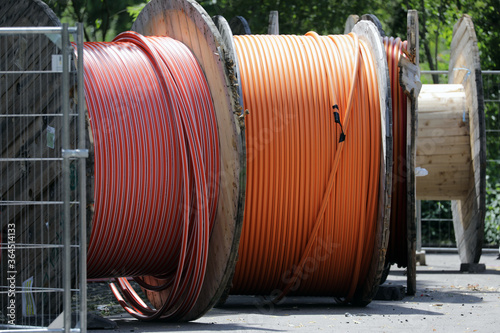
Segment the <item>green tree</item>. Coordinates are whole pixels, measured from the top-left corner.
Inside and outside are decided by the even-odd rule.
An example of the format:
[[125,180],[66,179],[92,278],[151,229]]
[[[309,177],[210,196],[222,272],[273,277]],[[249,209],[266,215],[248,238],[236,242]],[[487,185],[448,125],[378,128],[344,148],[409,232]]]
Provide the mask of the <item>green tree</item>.
[[[380,20],[387,35],[406,38],[406,16],[409,9],[419,10],[420,32],[420,54],[421,68],[435,70],[447,70],[448,66],[453,26],[464,13],[469,14],[475,24],[482,69],[500,69],[500,0],[361,0],[289,0],[285,1],[275,0],[203,0],[199,2],[210,15],[222,15],[228,20],[239,14],[247,19],[253,34],[267,33],[269,12],[273,10],[279,11],[280,33],[287,34],[303,34],[311,30],[324,34],[343,34],[345,21],[350,14],[375,14]],[[117,33],[128,30],[140,11],[149,0],[46,0],[63,22],[83,22],[85,26],[85,35],[87,40],[111,40]],[[487,190],[488,194],[487,231],[487,241],[493,241],[499,235],[500,215],[500,169],[497,163],[487,163]],[[486,118],[487,128],[498,132],[489,132],[487,138],[487,160],[500,161],[500,112],[499,103],[486,105]],[[433,216],[445,216],[441,214],[450,214],[449,204],[426,204]],[[500,94],[500,81],[488,93],[487,98],[498,99]],[[436,75],[432,76],[433,83],[439,83],[440,77]]]
[[126,8],[131,8],[145,2],[144,0],[49,0],[45,0],[48,5],[52,8],[58,17],[60,17],[62,22],[67,22],[71,23],[80,22],[84,23],[86,41],[110,41],[119,33],[125,31],[130,30],[133,20]]
[[344,0],[340,1],[324,0],[309,1],[303,0],[288,1],[270,0],[258,1],[246,0],[206,0],[199,2],[207,11],[211,15],[222,15],[228,20],[238,15],[245,17],[249,23],[252,33],[260,34],[267,33],[268,25],[269,12],[276,9],[279,13],[280,27],[280,33],[287,34],[303,34],[312,30],[322,34],[336,34],[343,33],[345,21],[350,14],[372,12],[378,7],[377,5],[380,1],[375,0],[357,1],[348,1]]

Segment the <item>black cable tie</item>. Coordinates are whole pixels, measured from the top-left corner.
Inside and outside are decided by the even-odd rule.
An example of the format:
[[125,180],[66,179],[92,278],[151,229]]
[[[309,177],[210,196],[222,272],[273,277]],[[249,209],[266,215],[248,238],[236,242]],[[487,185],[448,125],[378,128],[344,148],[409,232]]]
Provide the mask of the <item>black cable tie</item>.
[[[344,132],[343,133],[343,128],[340,120],[340,116],[338,112],[336,111],[334,111],[334,116],[335,122],[336,123],[340,125],[341,131],[340,137],[339,139],[339,143],[345,141],[346,136]],[[336,109],[339,110],[339,108],[337,104],[333,105],[333,107],[334,110]]]

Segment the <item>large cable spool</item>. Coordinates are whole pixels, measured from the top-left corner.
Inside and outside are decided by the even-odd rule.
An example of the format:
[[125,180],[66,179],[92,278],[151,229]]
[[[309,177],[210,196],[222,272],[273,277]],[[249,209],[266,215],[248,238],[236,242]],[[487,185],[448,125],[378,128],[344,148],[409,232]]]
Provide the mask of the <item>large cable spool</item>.
[[[461,262],[471,264],[478,263],[480,258],[484,231],[486,181],[486,141],[482,81],[477,41],[471,17],[465,14],[454,27],[451,48],[451,56],[449,65],[448,84],[438,85],[422,85],[418,100],[412,102],[416,105],[418,121],[410,126],[416,127],[415,142],[416,155],[414,161],[415,167],[425,168],[428,172],[428,176],[412,178],[415,182],[415,200],[452,200],[453,220],[457,245]],[[409,248],[413,248],[415,230],[413,221],[408,220]],[[403,72],[412,75],[414,70],[406,64],[400,64]],[[418,35],[418,24],[409,25],[409,34]],[[409,267],[414,266],[415,258],[414,251],[409,251]]]
[[[380,42],[380,36],[376,28],[373,24],[365,22],[356,27],[355,32],[367,45],[377,69],[378,87],[378,93],[380,97],[380,107],[383,144],[381,152],[381,166],[379,188],[378,209],[378,218],[376,218],[376,239],[373,246],[373,251],[366,250],[373,253],[368,271],[357,283],[353,283],[356,290],[354,296],[350,301],[356,304],[366,305],[370,302],[376,291],[383,268],[387,243],[388,221],[388,208],[387,204],[390,190],[392,159],[386,157],[392,154],[392,140],[391,133],[388,129],[391,123],[390,114],[388,83],[387,67],[382,46]],[[286,290],[286,284],[272,280],[256,280],[252,277],[252,287],[242,293],[279,296],[276,292]],[[253,133],[246,136],[247,154],[253,161],[257,158],[253,149],[255,144],[252,140],[252,136],[259,136],[259,132],[264,127],[268,126],[263,123],[261,128],[253,127]],[[251,265],[265,259],[252,258],[248,259],[247,251],[242,249],[242,245],[240,244],[239,260],[238,264],[245,265]],[[258,237],[259,230],[249,231],[250,226],[257,223],[256,218],[249,218],[250,214],[247,210],[247,216],[244,224],[245,232],[252,237]],[[240,280],[233,279],[231,293],[240,293],[248,287],[247,282],[241,282],[241,271],[235,273],[240,275]],[[334,282],[324,282],[322,296],[332,296],[345,297],[345,294],[332,294],[329,290],[334,289]],[[244,109],[250,113],[246,118],[247,122],[252,116],[257,117],[256,111],[244,103]],[[230,36],[230,27],[226,24],[219,24],[222,35]],[[317,294],[304,286],[305,290],[295,289],[292,294]],[[243,55],[242,51],[234,50],[239,59],[240,70],[236,71],[239,75],[243,75],[241,71]],[[290,231],[295,217],[291,216],[283,221],[283,226],[290,224]],[[280,139],[273,137],[272,131],[266,131],[268,136],[266,142],[273,142]],[[291,262],[292,267],[284,266],[282,274],[287,270],[300,265],[298,258],[295,263]],[[283,239],[280,243],[285,248],[291,248],[290,240]],[[318,253],[313,253],[308,259],[314,260],[321,257]],[[307,270],[308,279],[314,280],[314,272]],[[297,222],[305,226],[309,222],[300,217]],[[272,79],[263,74],[262,78],[256,80],[262,80],[266,82]],[[325,225],[335,224],[334,220],[326,220]],[[264,286],[275,285],[277,289],[271,290]],[[286,116],[275,114],[277,120]],[[263,104],[268,103],[265,97],[261,97]],[[266,150],[265,143],[259,146],[262,150]],[[293,92],[288,92],[283,95],[293,96]],[[247,124],[246,128],[247,132],[252,128]],[[247,169],[247,175],[250,176],[251,169]],[[280,52],[268,50],[267,53]],[[322,245],[329,243],[327,239]],[[249,80],[245,83],[241,85],[248,85]],[[249,194],[247,185],[247,199]],[[246,203],[246,210],[250,209]],[[323,262],[321,258],[316,262]],[[252,173],[253,178],[257,176]],[[248,148],[248,144],[253,146]],[[264,64],[259,60],[258,63]],[[277,276],[281,275],[278,271]],[[291,149],[300,149],[296,147]]]
[[423,85],[419,103],[419,124],[417,140],[417,165],[426,168],[429,172],[429,176],[417,178],[417,199],[430,200],[452,200],[453,221],[457,246],[461,262],[471,264],[479,262],[484,234],[486,182],[486,140],[483,90],[479,52],[473,23],[470,16],[465,15],[454,25],[447,85]]
[[[415,200],[452,200],[453,219],[457,245],[462,263],[477,263],[480,257],[483,236],[485,209],[485,175],[486,155],[483,92],[478,48],[473,23],[468,15],[464,15],[454,27],[449,67],[448,84],[434,85],[422,85],[419,92],[419,78],[418,61],[401,56],[400,62],[402,85],[409,96],[413,97],[407,107],[415,111],[409,112],[407,144],[408,213],[407,226],[407,245],[398,245],[401,250],[408,250],[408,262],[402,264],[397,259],[395,263],[409,268],[408,277],[409,289],[415,290]],[[417,42],[414,57],[418,57],[418,18],[415,11],[409,11],[408,16],[408,41],[415,35]],[[426,177],[414,177],[415,167],[425,168],[429,173]],[[364,15],[364,19],[379,22],[374,15]],[[346,29],[353,19],[349,17],[346,23]],[[391,239],[400,236],[391,234]]]
[[[208,15],[199,4],[191,0],[150,1],[142,11],[131,29],[147,36],[168,36],[186,45],[193,53],[203,70],[209,87],[214,106],[219,134],[219,145],[221,169],[220,174],[220,183],[219,202],[209,246],[207,269],[200,294],[194,308],[183,317],[174,319],[183,321],[196,319],[205,313],[217,302],[234,270],[243,210],[244,187],[245,179],[244,167],[245,163],[237,112],[239,102],[233,92],[236,81],[230,75],[233,65],[224,57],[225,49],[219,33]],[[146,291],[147,297],[155,308],[160,308],[169,294],[169,289],[162,291]],[[165,282],[160,278],[144,276],[144,281],[151,285],[161,285]]]

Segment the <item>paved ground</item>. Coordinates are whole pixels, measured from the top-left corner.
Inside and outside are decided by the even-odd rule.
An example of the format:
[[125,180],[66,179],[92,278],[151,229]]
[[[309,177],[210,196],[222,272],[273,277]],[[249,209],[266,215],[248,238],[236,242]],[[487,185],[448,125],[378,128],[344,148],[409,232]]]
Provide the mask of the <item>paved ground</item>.
[[[480,262],[486,264],[486,272],[475,274],[459,273],[460,262],[457,254],[426,254],[427,266],[419,266],[417,270],[417,295],[410,297],[406,297],[401,301],[374,301],[364,308],[349,307],[338,305],[330,298],[295,297],[286,299],[284,303],[272,308],[261,306],[258,298],[250,297],[231,296],[224,308],[213,309],[206,315],[195,322],[178,324],[150,323],[140,322],[125,314],[108,317],[118,323],[118,329],[103,331],[94,330],[89,332],[167,332],[174,331],[209,332],[213,331],[226,332],[298,332],[321,331],[356,332],[500,332],[500,260],[497,260],[497,254],[483,254]],[[404,270],[393,267],[386,283],[394,285],[407,285]]]

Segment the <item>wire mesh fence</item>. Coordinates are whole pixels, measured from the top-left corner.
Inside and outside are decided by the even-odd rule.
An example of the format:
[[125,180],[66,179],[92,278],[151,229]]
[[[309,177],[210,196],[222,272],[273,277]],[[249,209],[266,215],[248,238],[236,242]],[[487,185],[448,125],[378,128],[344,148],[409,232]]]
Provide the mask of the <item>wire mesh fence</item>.
[[59,331],[85,331],[85,320],[71,313],[86,313],[85,299],[86,281],[81,263],[86,251],[85,233],[81,233],[85,224],[85,214],[81,214],[85,199],[85,179],[79,171],[82,166],[81,161],[73,158],[82,146],[81,117],[83,106],[75,103],[78,99],[80,82],[84,76],[76,70],[69,34],[74,34],[74,39],[81,45],[83,41],[78,28],[61,27],[13,28],[0,28],[0,220],[1,224],[0,323],[0,330],[37,332],[50,330]]

